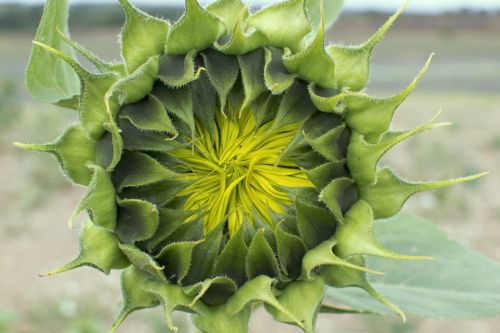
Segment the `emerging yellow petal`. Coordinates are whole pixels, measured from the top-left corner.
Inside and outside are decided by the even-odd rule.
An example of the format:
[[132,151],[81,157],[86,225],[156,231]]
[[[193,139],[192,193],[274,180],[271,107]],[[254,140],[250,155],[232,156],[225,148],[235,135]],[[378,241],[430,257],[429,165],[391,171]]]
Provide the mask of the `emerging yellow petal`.
[[[314,187],[302,170],[287,158],[280,158],[283,151],[299,130],[299,124],[286,125],[278,129],[271,129],[271,122],[257,127],[251,111],[247,109],[242,111],[240,116],[228,116],[218,113],[215,118],[214,137],[198,122],[192,149],[184,148],[175,150],[170,154],[185,163],[178,166],[186,171],[180,175],[185,179],[194,180],[194,183],[182,191],[179,195],[185,197],[184,210],[200,210],[203,214],[205,234],[227,219],[229,234],[234,236],[245,220],[253,224],[253,214],[257,214],[271,226],[273,222],[271,213],[285,213],[284,206],[291,205],[292,201],[284,188]],[[229,112],[230,115],[238,115],[240,112]]]

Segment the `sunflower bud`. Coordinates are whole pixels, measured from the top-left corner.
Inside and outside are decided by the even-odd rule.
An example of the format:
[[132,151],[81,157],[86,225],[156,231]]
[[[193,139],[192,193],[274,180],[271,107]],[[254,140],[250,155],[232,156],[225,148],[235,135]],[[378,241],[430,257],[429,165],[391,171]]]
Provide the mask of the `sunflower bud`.
[[[389,98],[373,98],[362,92],[367,82],[371,51],[403,10],[398,11],[366,44],[349,47],[338,45],[325,46],[324,23],[312,24],[303,0],[290,0],[269,6],[253,13],[239,0],[218,0],[203,8],[194,0],[186,0],[186,13],[175,25],[141,12],[126,0],[120,0],[127,17],[121,36],[122,65],[104,62],[60,32],[64,47],[35,42],[34,55],[45,51],[69,65],[80,80],[80,94],[54,103],[78,110],[81,122],[68,128],[57,141],[47,144],[17,144],[26,149],[54,153],[69,179],[88,188],[70,219],[70,225],[83,210],[90,216],[81,230],[81,251],[78,257],[49,275],[88,264],[106,273],[113,269],[122,269],[123,308],[113,327],[113,332],[131,311],[163,305],[168,328],[177,330],[171,319],[174,310],[191,312],[197,329],[207,333],[246,332],[253,304],[263,304],[276,320],[300,327],[306,333],[314,332],[315,321],[327,287],[357,286],[402,315],[398,309],[370,286],[365,274],[379,274],[364,265],[364,255],[403,260],[427,259],[394,253],[382,247],[372,234],[374,220],[395,215],[412,194],[478,178],[479,175],[439,182],[415,183],[405,181],[389,168],[378,168],[379,159],[392,147],[418,133],[447,124],[430,122],[411,130],[390,131],[390,124],[395,110],[413,90],[431,61],[403,91]],[[64,50],[69,46],[94,63],[97,72],[89,72]],[[44,21],[53,15],[55,1],[48,1]]]

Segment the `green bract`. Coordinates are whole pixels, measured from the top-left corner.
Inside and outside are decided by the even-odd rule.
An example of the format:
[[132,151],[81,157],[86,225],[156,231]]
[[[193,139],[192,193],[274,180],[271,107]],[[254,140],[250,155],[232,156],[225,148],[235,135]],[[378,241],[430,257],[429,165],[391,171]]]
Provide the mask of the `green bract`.
[[[371,287],[364,274],[379,274],[365,266],[364,255],[393,259],[427,259],[394,253],[382,247],[372,234],[374,220],[395,215],[411,194],[474,179],[481,175],[439,182],[413,183],[399,178],[390,168],[377,168],[379,159],[393,146],[415,134],[444,125],[430,122],[411,130],[393,131],[389,128],[394,111],[412,91],[430,63],[401,93],[389,98],[373,98],[362,92],[367,83],[371,51],[403,9],[399,11],[371,38],[360,46],[325,45],[323,12],[318,1],[290,0],[252,12],[239,0],[218,0],[203,8],[194,0],[186,0],[186,14],[175,24],[150,16],[122,0],[127,19],[121,35],[122,64],[104,62],[67,37],[67,1],[47,0],[27,74],[27,85],[36,98],[77,110],[81,121],[67,129],[58,140],[48,144],[17,144],[24,148],[55,154],[69,180],[88,188],[71,218],[70,224],[84,209],[90,217],[82,227],[79,256],[50,275],[88,264],[106,273],[113,269],[123,269],[122,282],[124,305],[113,327],[113,332],[131,311],[163,305],[168,326],[175,331],[171,313],[176,310],[191,312],[196,326],[204,333],[245,332],[253,304],[262,304],[279,321],[300,327],[305,332],[314,332],[315,320],[320,309],[331,312],[336,309],[321,305],[326,287],[357,286],[404,317],[402,312]],[[75,59],[74,50],[94,64],[97,72],[88,72]]]

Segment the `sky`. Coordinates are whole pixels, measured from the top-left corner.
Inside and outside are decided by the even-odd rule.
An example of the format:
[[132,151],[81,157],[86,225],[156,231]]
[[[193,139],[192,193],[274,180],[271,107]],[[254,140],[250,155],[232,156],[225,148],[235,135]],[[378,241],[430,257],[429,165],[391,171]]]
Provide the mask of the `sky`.
[[[433,13],[438,13],[444,11],[467,9],[478,10],[500,10],[500,0],[412,0],[407,10],[408,12]],[[402,4],[403,0],[345,0],[345,9],[350,10],[365,10],[392,11],[396,10]],[[139,4],[151,4],[155,5],[168,4],[182,4],[184,0],[131,0],[132,3]],[[0,3],[15,3],[32,4],[43,3],[43,0],[0,0]],[[118,2],[117,0],[70,0],[70,3],[109,3]],[[277,2],[276,0],[244,0],[245,2],[255,4],[263,4]],[[202,3],[207,3],[211,0],[198,0]]]

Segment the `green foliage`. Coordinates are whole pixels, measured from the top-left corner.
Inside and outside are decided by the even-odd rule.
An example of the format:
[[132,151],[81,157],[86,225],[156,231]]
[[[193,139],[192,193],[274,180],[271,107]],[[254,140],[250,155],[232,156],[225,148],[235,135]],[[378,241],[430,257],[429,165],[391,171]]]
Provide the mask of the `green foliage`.
[[[410,250],[413,255],[425,255],[432,254],[435,260],[425,261],[397,262],[368,258],[367,263],[370,267],[385,272],[383,276],[371,275],[369,279],[371,284],[390,299],[406,313],[421,316],[439,319],[472,319],[496,316],[500,310],[500,279],[500,264],[478,252],[467,248],[463,245],[450,239],[431,222],[405,214],[400,214],[393,218],[379,222],[375,227],[375,235],[383,245],[395,251]],[[328,298],[336,302],[353,308],[359,311],[367,311],[386,315],[391,312],[361,291],[350,288],[344,289],[329,289]]]

